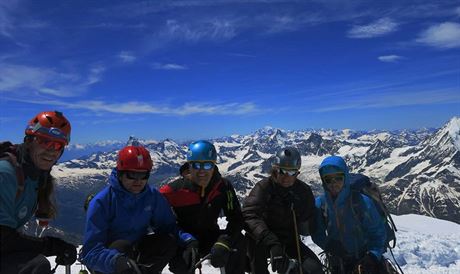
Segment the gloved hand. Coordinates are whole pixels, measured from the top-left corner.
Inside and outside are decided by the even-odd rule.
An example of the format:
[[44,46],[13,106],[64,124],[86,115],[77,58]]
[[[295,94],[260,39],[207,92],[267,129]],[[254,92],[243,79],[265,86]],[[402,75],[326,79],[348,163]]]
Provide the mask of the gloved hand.
[[77,251],[75,246],[66,242],[61,239],[53,237],[44,237],[44,247],[43,254],[46,256],[51,256],[56,255],[56,264],[61,265],[69,265],[73,264],[76,260],[77,256]]
[[380,264],[379,260],[376,256],[369,252],[358,262],[357,266],[358,270],[360,270],[359,274],[360,273],[368,274],[379,273],[379,264]]
[[211,257],[210,261],[212,266],[218,268],[223,267],[227,264],[231,251],[230,237],[226,235],[221,235],[211,249],[210,253]]
[[134,274],[141,273],[136,263],[131,259],[124,255],[122,255],[117,258],[115,262],[115,273],[118,274]]
[[271,267],[273,272],[281,273],[285,273],[288,269],[289,265],[289,259],[285,253],[282,246],[278,244],[273,246],[270,249],[270,256]]
[[193,270],[196,263],[199,257],[199,248],[198,250],[199,245],[198,241],[194,240],[192,240],[188,242],[182,255],[183,259],[184,260],[188,270],[191,271]]

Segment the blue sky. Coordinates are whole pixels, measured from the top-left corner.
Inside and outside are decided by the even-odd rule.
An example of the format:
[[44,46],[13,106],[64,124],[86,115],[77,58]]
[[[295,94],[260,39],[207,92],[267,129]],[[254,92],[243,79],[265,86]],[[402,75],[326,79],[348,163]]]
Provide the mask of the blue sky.
[[321,128],[388,129],[440,127],[452,117],[460,115],[460,3],[456,1],[438,1],[262,0],[111,1],[29,0],[1,0],[0,5],[0,140],[20,141],[27,121],[39,111],[56,109],[64,112],[73,125],[72,142],[83,143],[111,139],[125,140],[130,135],[148,139],[195,139],[249,133],[267,125],[287,129]]

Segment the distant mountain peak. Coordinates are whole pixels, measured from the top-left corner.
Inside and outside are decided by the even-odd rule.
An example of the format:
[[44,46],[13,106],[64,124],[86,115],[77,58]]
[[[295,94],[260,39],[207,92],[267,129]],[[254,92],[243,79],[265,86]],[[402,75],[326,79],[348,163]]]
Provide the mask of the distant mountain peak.
[[453,143],[460,152],[460,117],[454,117],[445,125],[445,129],[449,134],[450,138],[452,139]]
[[126,146],[141,146],[141,144],[139,140],[139,139],[134,136],[131,135],[128,140]]

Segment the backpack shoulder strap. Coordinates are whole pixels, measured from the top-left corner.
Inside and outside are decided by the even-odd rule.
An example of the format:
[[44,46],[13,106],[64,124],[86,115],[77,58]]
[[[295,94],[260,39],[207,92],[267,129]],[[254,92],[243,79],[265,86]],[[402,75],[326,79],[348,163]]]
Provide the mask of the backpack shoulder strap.
[[357,217],[361,224],[363,224],[364,219],[365,215],[364,202],[363,197],[360,195],[363,194],[359,191],[353,190],[351,192],[351,208],[354,216],[358,216]]
[[324,221],[326,226],[328,225],[328,206],[325,197],[321,195],[320,198],[321,203],[320,208],[322,215]]

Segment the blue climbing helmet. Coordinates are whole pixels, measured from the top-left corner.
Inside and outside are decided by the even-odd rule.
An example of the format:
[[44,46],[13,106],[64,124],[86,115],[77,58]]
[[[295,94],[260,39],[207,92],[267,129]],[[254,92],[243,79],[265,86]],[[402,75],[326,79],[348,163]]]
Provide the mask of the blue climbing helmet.
[[199,140],[194,142],[189,145],[189,149],[187,155],[187,161],[191,162],[194,161],[211,161],[215,163],[217,159],[217,153],[215,148],[213,144],[207,141],[203,140]]

